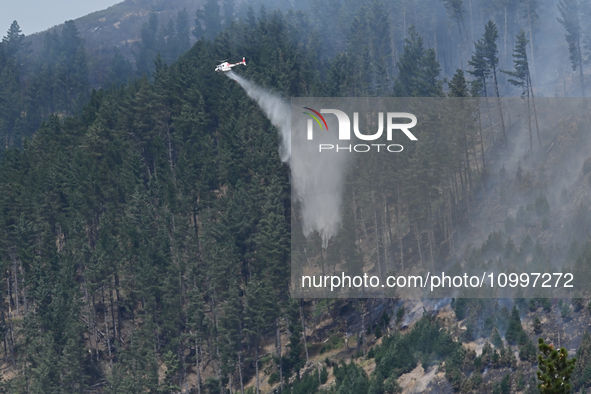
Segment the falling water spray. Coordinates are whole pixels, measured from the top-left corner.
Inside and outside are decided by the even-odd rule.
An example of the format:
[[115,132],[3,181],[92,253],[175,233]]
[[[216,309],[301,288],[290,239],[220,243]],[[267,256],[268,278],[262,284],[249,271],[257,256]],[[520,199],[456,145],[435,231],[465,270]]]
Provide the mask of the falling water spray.
[[328,246],[329,240],[338,233],[341,223],[341,214],[345,168],[342,162],[348,155],[331,156],[312,154],[299,154],[296,161],[292,156],[291,115],[291,107],[284,99],[262,88],[233,72],[229,72],[225,75],[237,81],[246,92],[258,105],[273,125],[278,129],[280,136],[280,144],[279,151],[281,160],[290,166],[292,190],[292,197],[301,204],[302,224],[303,233],[306,237],[315,231],[320,234],[324,249]]

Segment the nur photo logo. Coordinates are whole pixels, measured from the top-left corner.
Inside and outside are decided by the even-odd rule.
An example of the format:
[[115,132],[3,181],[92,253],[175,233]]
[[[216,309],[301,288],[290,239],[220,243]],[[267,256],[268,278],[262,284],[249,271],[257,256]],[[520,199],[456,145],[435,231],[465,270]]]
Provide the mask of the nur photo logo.
[[[363,141],[375,141],[381,138],[386,130],[386,141],[392,141],[395,130],[403,132],[406,137],[412,141],[417,141],[416,136],[409,130],[417,125],[417,119],[415,115],[407,112],[378,112],[377,115],[378,130],[372,134],[365,134],[360,131],[359,124],[359,112],[353,112],[353,132],[356,139]],[[314,140],[314,124],[316,123],[321,131],[329,131],[328,125],[325,117],[321,114],[330,114],[335,116],[338,123],[338,137],[339,141],[351,141],[351,121],[349,115],[343,111],[338,109],[321,109],[318,111],[309,107],[302,107],[310,112],[302,112],[310,117],[307,121],[307,140]],[[328,151],[338,151],[358,152],[360,153],[369,152],[374,146],[379,152],[384,146],[386,151],[394,153],[401,152],[404,148],[399,144],[360,144],[350,145],[328,144],[324,143],[319,145],[319,152]],[[400,123],[401,119],[410,120],[409,123]]]

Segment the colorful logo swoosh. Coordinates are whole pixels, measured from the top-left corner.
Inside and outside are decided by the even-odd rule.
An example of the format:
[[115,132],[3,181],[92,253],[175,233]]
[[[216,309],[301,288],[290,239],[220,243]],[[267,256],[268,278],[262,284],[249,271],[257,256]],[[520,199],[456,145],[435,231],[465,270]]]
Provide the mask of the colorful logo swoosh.
[[[318,117],[321,119],[325,126],[327,131],[328,131],[328,127],[326,122],[324,118],[320,113],[313,109],[308,107],[303,107],[303,108],[308,110],[314,113],[315,114],[313,114],[306,112],[302,112],[312,117],[319,125],[321,127],[321,131],[323,129],[322,125],[319,120]],[[313,115],[316,114],[317,116]]]

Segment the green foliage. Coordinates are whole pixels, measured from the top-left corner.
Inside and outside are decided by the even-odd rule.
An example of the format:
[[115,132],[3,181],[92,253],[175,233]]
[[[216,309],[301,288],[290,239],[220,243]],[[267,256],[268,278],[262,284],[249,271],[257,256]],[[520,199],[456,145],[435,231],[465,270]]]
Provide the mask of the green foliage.
[[196,28],[193,34],[198,38],[203,37],[209,40],[213,40],[220,31],[222,26],[220,12],[220,7],[218,2],[213,0],[207,0],[202,8],[198,9],[197,12],[195,22]]
[[286,374],[289,375],[293,369],[298,370],[303,367],[304,361],[301,355],[302,349],[302,345],[300,341],[301,335],[303,331],[303,328],[300,322],[300,309],[299,311],[300,303],[296,300],[292,300],[288,305],[286,312],[289,323],[288,328],[290,333],[288,346],[289,350],[288,355],[282,360],[284,369]]
[[358,365],[352,362],[348,364],[342,363],[334,367],[333,372],[336,381],[335,384],[336,392],[340,394],[348,394],[367,393],[370,386],[370,382],[364,370]]
[[535,299],[530,299],[528,303],[528,310],[531,312],[535,312],[537,310],[538,306]]
[[515,384],[515,389],[518,391],[523,391],[526,386],[525,380],[522,373],[520,372],[519,371],[516,375]]
[[163,357],[164,363],[166,367],[165,379],[166,391],[177,390],[175,391],[181,390],[178,382],[177,375],[180,369],[180,363],[177,356],[173,352],[169,350]]
[[518,309],[514,306],[512,310],[505,338],[510,344],[514,344],[518,342],[523,341],[523,334],[525,334],[523,327],[522,327]]
[[503,345],[503,341],[497,329],[498,328],[494,328],[492,332],[491,339],[491,343],[497,348],[501,348],[505,345]]
[[65,22],[60,32],[46,33],[40,49],[35,57],[29,58],[29,43],[25,43],[18,24],[15,20],[0,44],[0,136],[2,140],[0,152],[13,147],[21,147],[25,138],[30,137],[40,124],[55,112],[71,115],[79,111],[89,98],[90,89],[85,48],[74,22],[70,20]]
[[[451,357],[461,350],[461,345],[453,340],[453,339],[445,330],[441,329],[438,323],[427,316],[423,316],[406,335],[395,334],[384,338],[381,346],[376,352],[375,360],[376,362],[376,371],[380,372],[384,377],[398,376],[411,370],[416,366],[417,360],[419,357],[425,366],[437,359],[445,359]],[[457,363],[452,365],[461,365],[461,360],[458,359]],[[405,354],[407,357],[400,357],[399,354]]]
[[396,314],[396,323],[397,325],[401,322],[403,317],[404,317],[405,311],[404,307],[402,305],[401,307],[397,309]]
[[384,381],[384,393],[389,394],[397,394],[402,393],[403,389],[402,388],[399,384],[396,378],[392,376],[393,377],[390,377]]
[[566,30],[566,35],[565,35],[570,55],[569,56],[573,70],[579,69],[581,80],[580,80],[583,96],[585,96],[584,80],[583,73],[583,49],[581,44],[582,34],[582,30],[580,22],[580,4],[579,0],[560,0],[558,4],[558,9],[561,15],[561,18],[557,18],[560,23]]
[[591,241],[587,241],[580,249],[575,261],[574,266],[573,272],[574,278],[574,282],[575,286],[585,286],[591,276]]
[[388,327],[390,322],[390,317],[386,311],[384,311],[381,316],[378,324],[382,324],[385,326],[383,327]]
[[511,390],[511,379],[509,374],[506,374],[500,382],[495,382],[494,386],[493,387],[493,393],[496,394],[509,394]]
[[328,372],[326,368],[327,367],[323,367],[322,372],[321,370],[320,380],[321,384],[325,384],[327,382],[328,378]]
[[205,382],[204,385],[205,389],[208,394],[217,394],[220,390],[220,382],[219,380],[212,377],[208,377]]
[[534,363],[536,360],[537,351],[535,345],[528,339],[527,339],[524,344],[519,347],[519,356],[520,360],[524,361],[528,361],[532,363]]
[[[16,304],[24,309],[24,294],[29,308],[13,344],[7,326],[3,326],[8,358],[14,357],[19,373],[7,386],[14,392],[85,392],[101,377],[106,394],[179,391],[187,370],[198,364],[214,365],[216,375],[205,380],[201,389],[213,393],[223,392],[240,367],[247,379],[252,378],[257,363],[276,362],[286,378],[298,373],[305,363],[302,320],[306,318],[305,304],[289,298],[290,203],[288,169],[279,164],[277,131],[232,80],[212,73],[212,62],[240,53],[250,57],[243,74],[287,97],[323,95],[345,96],[386,95],[443,97],[439,58],[452,70],[457,67],[433,48],[424,26],[440,26],[418,11],[407,37],[398,24],[390,26],[391,15],[409,15],[415,4],[347,3],[339,10],[330,1],[319,18],[315,13],[246,12],[245,22],[236,21],[232,2],[207,1],[197,15],[195,33],[200,39],[177,63],[172,62],[189,48],[190,17],[184,10],[166,24],[159,24],[156,8],[142,27],[135,56],[136,75],[148,75],[132,82],[133,66],[121,52],[115,51],[102,80],[112,87],[90,93],[88,65],[95,65],[73,21],[45,35],[39,51],[30,59],[17,23],[12,24],[0,47],[0,129],[3,151],[0,169],[0,264],[10,278],[19,276]],[[400,393],[397,378],[421,362],[426,367],[445,361],[445,373],[455,389],[460,387],[472,369],[514,365],[510,350],[486,351],[478,358],[467,351],[438,322],[425,316],[406,334],[384,336],[382,345],[369,350],[378,367],[371,378],[356,364],[335,366],[336,393]],[[461,213],[475,174],[473,137],[448,133],[442,138],[425,135],[426,144],[396,163],[409,173],[391,175],[404,226],[421,228],[455,190],[452,211]],[[519,318],[493,315],[485,302],[460,298],[453,301],[457,319],[467,319],[469,338],[490,333],[495,323],[521,346],[519,355],[530,360],[531,344],[523,339]],[[495,27],[491,21],[474,55],[472,93],[463,71],[457,70],[448,84],[450,98],[479,94],[498,65]],[[505,254],[508,261],[534,249],[532,238],[525,237],[519,252],[512,241],[496,231],[473,256]],[[290,336],[283,357],[258,359],[261,339],[275,335],[278,327]],[[314,393],[319,387],[316,373],[296,379],[291,393]],[[358,266],[355,227],[336,240],[351,249],[349,267]],[[463,33],[462,1],[447,1],[448,12]],[[320,352],[343,347],[342,338],[333,335]],[[375,329],[376,338],[388,326],[390,317],[384,312]],[[529,208],[521,207],[522,217],[540,211],[537,201]],[[401,324],[406,310],[401,306],[396,312],[396,324]],[[472,380],[474,387],[482,387],[482,375],[477,372]],[[343,223],[356,223],[351,211],[343,217]],[[323,367],[320,381],[325,383],[329,372]],[[582,256],[577,269],[584,270],[587,262]],[[458,179],[464,191],[455,196]],[[104,377],[100,365],[111,365]],[[279,379],[275,371],[268,382]]]
[[570,377],[575,367],[576,358],[568,359],[568,353],[566,349],[555,350],[553,346],[546,344],[542,338],[539,338],[539,349],[542,354],[538,356],[539,370],[537,373],[538,380],[542,383],[537,384],[542,394],[569,393],[571,389]]
[[278,382],[279,382],[280,378],[279,374],[278,372],[274,372],[272,373],[271,373],[268,379],[268,383],[269,385],[273,385]]
[[581,340],[581,344],[576,354],[576,360],[572,376],[572,382],[573,390],[576,392],[580,391],[582,388],[586,390],[587,388],[591,387],[591,365],[589,364],[591,360],[591,336],[586,330]]
[[463,71],[460,69],[458,69],[451,80],[448,83],[449,90],[448,97],[470,97],[468,86]]
[[383,334],[382,331],[381,325],[379,324],[378,324],[375,329],[375,337],[377,338],[381,338]]
[[542,324],[540,319],[536,316],[535,316],[533,320],[533,325],[534,333],[539,335],[540,334],[542,333]]
[[338,349],[344,346],[344,338],[336,334],[332,334],[334,335],[331,335],[326,343],[324,343],[320,350],[321,354],[328,351],[335,349]]
[[571,312],[570,305],[566,303],[563,303],[560,307],[561,316],[565,321],[570,319],[571,315]]
[[516,42],[513,57],[515,71],[501,71],[514,78],[508,79],[508,82],[515,86],[522,88],[522,96],[530,97],[529,84],[530,79],[529,70],[529,66],[527,54],[527,44],[530,42],[526,39],[524,30],[520,30],[520,31],[516,38]]
[[404,51],[397,64],[399,74],[394,87],[395,94],[400,97],[414,96],[415,97],[439,97],[443,96],[442,83],[437,78],[440,72],[439,64],[436,59],[435,51],[431,49],[424,50],[423,40],[414,27],[410,27],[408,34],[408,38],[405,40]]
[[294,382],[291,393],[294,394],[306,394],[315,393],[319,385],[318,376],[317,374],[311,373],[312,374],[307,374],[303,376],[301,380]]
[[114,54],[111,62],[111,66],[108,79],[109,80],[108,84],[125,84],[132,78],[133,74],[133,68],[131,63],[126,59],[124,57],[119,49],[115,48]]
[[552,304],[550,299],[546,298],[538,298],[537,301],[543,308],[545,312],[550,312],[552,308]]

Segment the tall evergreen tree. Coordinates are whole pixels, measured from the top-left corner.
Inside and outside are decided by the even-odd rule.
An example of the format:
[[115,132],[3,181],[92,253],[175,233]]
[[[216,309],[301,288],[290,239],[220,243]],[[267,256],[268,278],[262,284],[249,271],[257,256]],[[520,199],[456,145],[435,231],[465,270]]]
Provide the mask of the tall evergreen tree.
[[215,37],[221,30],[222,22],[221,24],[220,7],[217,0],[207,0],[202,9],[197,9],[195,23],[196,27],[194,33],[197,38],[203,37],[207,40],[213,40]]
[[433,49],[429,49],[425,50],[423,46],[423,40],[412,26],[409,30],[409,37],[405,42],[404,51],[397,64],[398,68],[398,77],[395,82],[394,91],[396,96],[403,97],[439,97],[443,96],[442,83],[437,78],[440,72],[440,66],[436,59],[436,55]]
[[[527,53],[527,47],[528,41],[525,36],[525,33],[522,29],[516,39],[516,46],[513,54],[515,71],[508,71],[500,70],[504,73],[514,78],[508,79],[508,82],[517,87],[522,88],[521,96],[525,98],[527,107],[528,117],[528,127],[530,138],[530,150],[533,149],[530,100],[530,92],[532,91],[531,82],[531,78]],[[534,114],[536,118],[536,124],[538,140],[541,147],[541,140],[537,120],[537,114]]]
[[190,31],[189,16],[185,8],[178,12],[175,25],[176,25],[175,40],[175,51],[176,55],[175,58],[187,51],[190,47],[190,40],[189,33]]
[[19,24],[15,19],[12,23],[6,35],[2,39],[4,55],[8,57],[13,57],[23,48],[25,35],[21,34],[21,30]]
[[153,65],[152,63],[155,58],[158,51],[157,41],[158,19],[157,14],[152,10],[149,16],[149,21],[142,26],[141,31],[141,42],[139,47],[139,51],[136,55],[136,69],[139,76],[143,74],[149,75],[153,69]]
[[539,382],[538,387],[542,394],[565,394],[571,392],[571,387],[570,378],[575,366],[576,358],[568,359],[568,353],[564,347],[559,350],[554,349],[553,345],[546,344],[542,338],[539,338],[539,349],[542,354],[538,355],[539,369],[537,375]]
[[20,135],[19,123],[23,104],[22,99],[21,88],[23,47],[23,43],[24,35],[20,34],[20,27],[15,20],[0,44],[0,137],[2,141],[1,145],[4,149],[15,145],[19,145]]
[[120,50],[117,47],[115,48],[108,79],[110,84],[125,84],[130,80],[133,75],[133,68],[131,63],[126,59],[124,57]]
[[485,31],[482,39],[483,49],[483,57],[492,73],[495,91],[501,124],[504,142],[507,143],[507,139],[499,91],[499,85],[497,77],[497,70],[499,62],[498,53],[498,47],[496,42],[498,38],[498,31],[494,22],[490,21],[485,25]]
[[534,30],[537,26],[539,21],[538,6],[538,0],[522,0],[524,9],[524,18],[527,23],[527,32],[529,36],[530,50],[531,56],[532,70],[532,74],[536,75],[535,56],[534,34]]
[[583,39],[583,33],[580,21],[580,5],[579,0],[560,0],[558,4],[558,8],[562,18],[557,18],[561,25],[565,28],[566,32],[565,36],[570,54],[571,65],[574,71],[579,70],[582,97],[585,97],[585,84],[583,66],[583,48],[582,43]]

